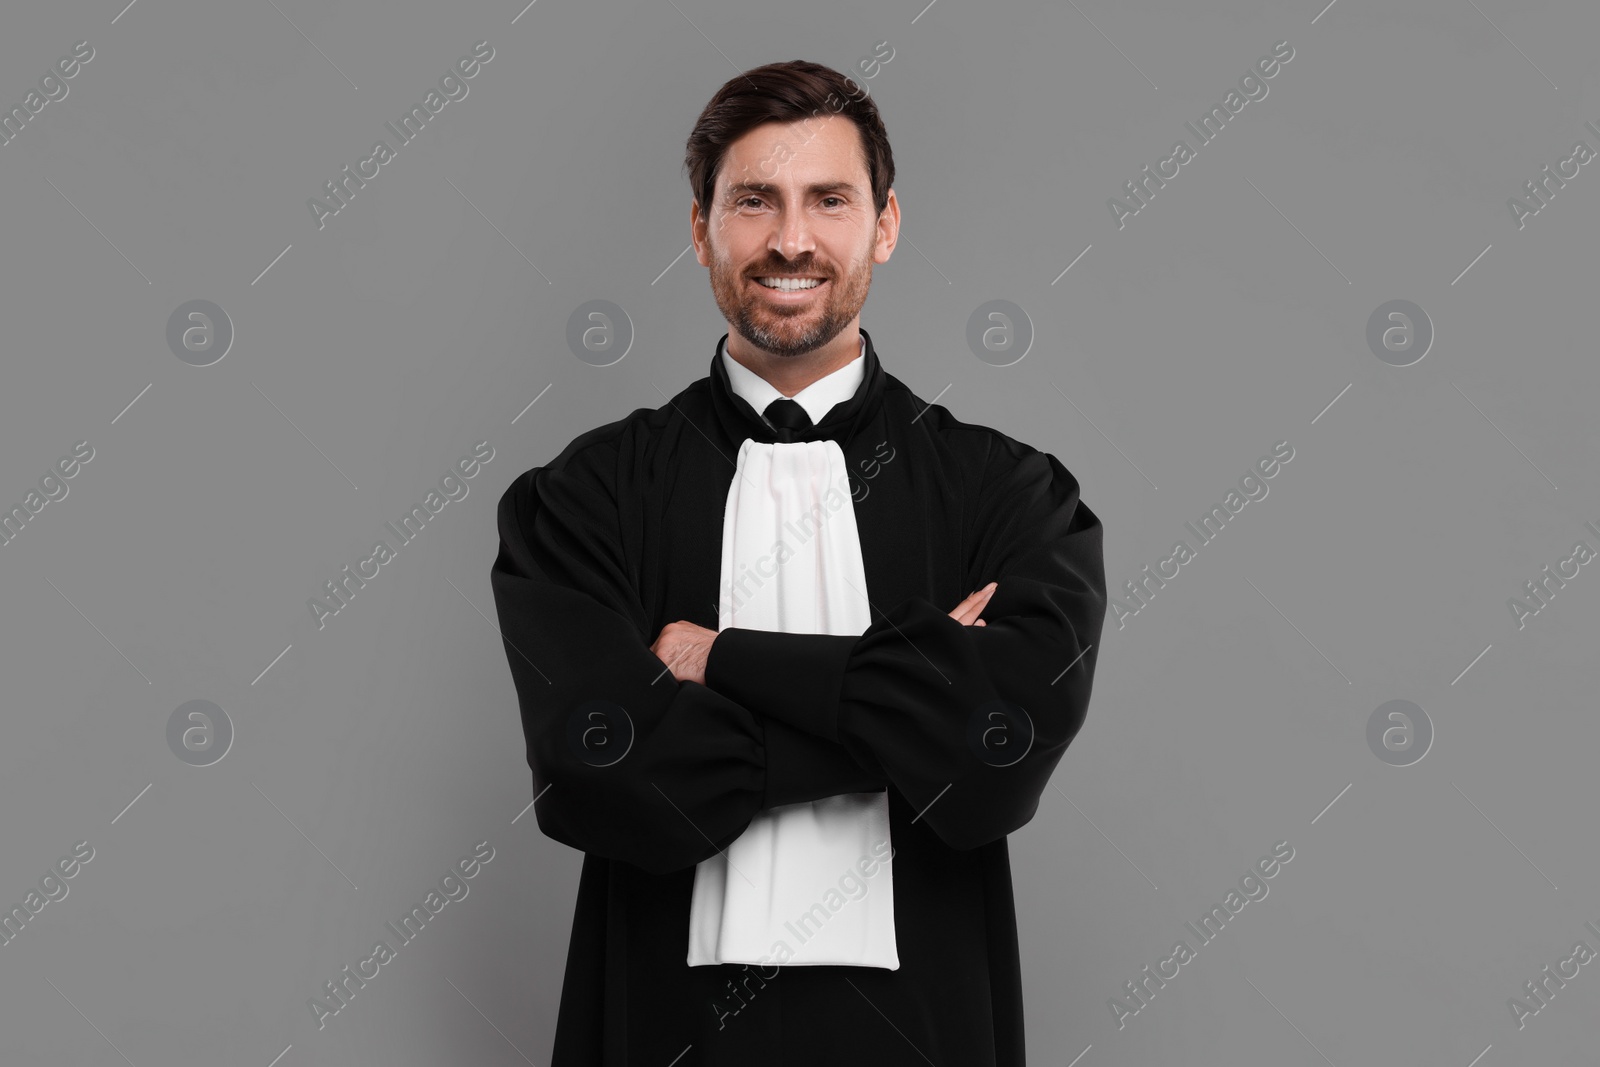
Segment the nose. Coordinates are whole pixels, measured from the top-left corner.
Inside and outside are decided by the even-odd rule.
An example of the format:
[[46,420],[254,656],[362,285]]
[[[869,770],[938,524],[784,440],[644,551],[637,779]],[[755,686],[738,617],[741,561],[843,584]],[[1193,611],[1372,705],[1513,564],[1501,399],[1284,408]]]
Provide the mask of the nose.
[[769,249],[775,251],[787,261],[792,262],[804,253],[814,251],[815,243],[803,211],[786,209],[781,214],[772,236],[769,240]]

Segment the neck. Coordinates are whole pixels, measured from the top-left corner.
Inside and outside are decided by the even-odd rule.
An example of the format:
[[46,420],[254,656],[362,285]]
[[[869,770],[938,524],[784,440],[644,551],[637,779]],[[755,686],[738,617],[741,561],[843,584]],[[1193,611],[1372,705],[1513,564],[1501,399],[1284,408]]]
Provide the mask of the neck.
[[821,348],[799,356],[779,355],[755,346],[731,329],[724,349],[728,356],[769,383],[784,396],[791,398],[806,387],[843,367],[862,354],[862,341],[857,322],[853,323]]

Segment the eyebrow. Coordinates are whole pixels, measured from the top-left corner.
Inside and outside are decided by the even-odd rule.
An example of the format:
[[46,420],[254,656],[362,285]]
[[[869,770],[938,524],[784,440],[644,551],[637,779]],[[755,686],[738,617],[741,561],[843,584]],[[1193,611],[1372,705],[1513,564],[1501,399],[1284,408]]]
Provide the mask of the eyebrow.
[[[762,182],[739,181],[727,187],[726,194],[731,196],[747,193],[757,193],[770,196],[779,196],[779,188],[774,184]],[[806,193],[812,195],[837,192],[846,192],[859,195],[859,191],[855,184],[847,181],[812,183],[805,189]]]

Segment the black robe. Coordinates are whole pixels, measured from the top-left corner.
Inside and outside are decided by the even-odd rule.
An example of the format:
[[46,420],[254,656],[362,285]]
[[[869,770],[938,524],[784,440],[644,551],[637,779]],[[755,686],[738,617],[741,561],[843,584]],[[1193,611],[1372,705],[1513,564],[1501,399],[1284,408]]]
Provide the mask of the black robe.
[[[858,637],[729,629],[717,635],[702,684],[676,681],[649,648],[665,625],[679,619],[717,630],[723,513],[740,443],[782,440],[729,385],[719,346],[709,373],[668,402],[582,434],[548,464],[521,474],[501,497],[492,588],[522,717],[540,831],[584,853],[551,1067],[690,1067],[932,1063],[941,1067],[1023,1067],[1025,1052],[1018,944],[1006,835],[1031,820],[1050,775],[1085,719],[1106,603],[1100,520],[1079,498],[1078,480],[1054,457],[925,403],[882,368],[866,331],[865,376],[856,393],[795,440],[835,439],[849,467],[873,624]],[[732,843],[760,809],[882,788],[889,792],[898,969],[826,965],[686,965],[694,866]],[[998,580],[980,626],[963,626],[948,614],[971,590]]]

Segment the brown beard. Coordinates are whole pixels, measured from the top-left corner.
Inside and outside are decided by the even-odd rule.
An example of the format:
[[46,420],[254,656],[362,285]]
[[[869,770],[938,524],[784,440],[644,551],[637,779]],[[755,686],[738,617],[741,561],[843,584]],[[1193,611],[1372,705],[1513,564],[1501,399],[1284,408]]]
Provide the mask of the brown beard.
[[[873,262],[869,251],[857,265],[842,275],[811,267],[809,257],[798,267],[784,266],[744,273],[723,259],[712,245],[710,277],[715,301],[732,328],[756,347],[780,356],[801,356],[817,350],[836,338],[858,315],[870,288]],[[759,285],[753,278],[779,275],[820,275],[828,280],[821,310],[811,307],[790,309],[774,306],[748,286]]]

